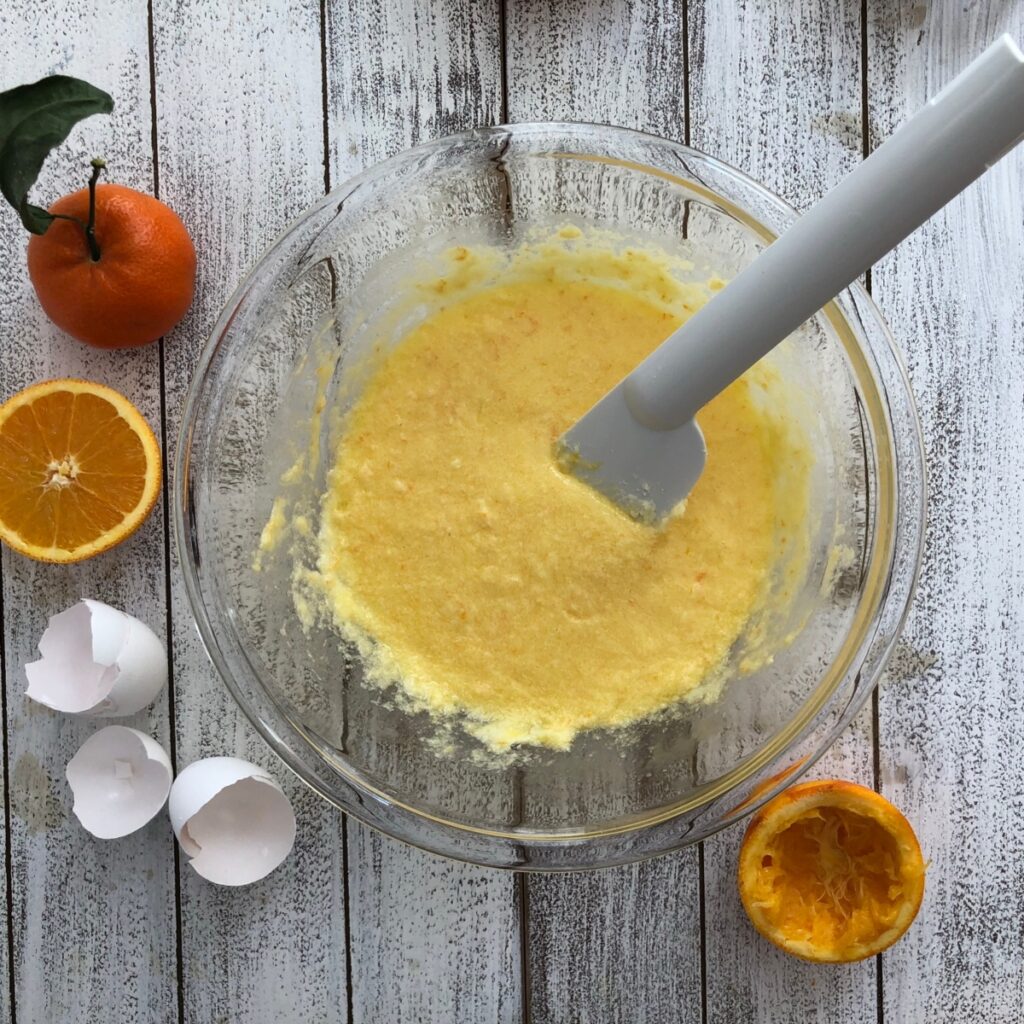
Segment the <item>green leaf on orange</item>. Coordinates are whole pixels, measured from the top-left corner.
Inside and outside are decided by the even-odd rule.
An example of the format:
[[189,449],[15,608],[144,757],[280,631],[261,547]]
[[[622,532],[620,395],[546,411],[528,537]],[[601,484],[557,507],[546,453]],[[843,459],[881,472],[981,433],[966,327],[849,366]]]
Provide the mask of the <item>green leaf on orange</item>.
[[25,228],[35,234],[44,234],[54,218],[45,209],[29,203],[28,196],[49,153],[64,141],[77,122],[98,113],[110,113],[113,108],[113,97],[89,83],[69,76],[55,75],[0,93],[0,192],[18,213]]

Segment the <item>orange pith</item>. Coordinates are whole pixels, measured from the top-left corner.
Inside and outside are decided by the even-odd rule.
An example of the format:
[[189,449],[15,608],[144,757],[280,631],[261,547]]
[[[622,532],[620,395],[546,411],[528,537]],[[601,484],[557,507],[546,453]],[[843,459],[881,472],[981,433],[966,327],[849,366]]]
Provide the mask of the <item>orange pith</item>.
[[923,896],[925,869],[915,833],[903,815],[875,791],[843,781],[811,781],[792,787],[768,803],[753,819],[741,845],[739,869],[740,896],[754,926],[769,940],[794,955],[819,962],[844,962],[862,959],[884,950],[902,936],[917,914]]
[[110,388],[84,381],[59,380],[41,383],[18,393],[0,407],[0,538],[17,551],[42,561],[75,562],[105,551],[134,532],[153,508],[161,482],[160,452],[155,437],[141,414],[126,398]]

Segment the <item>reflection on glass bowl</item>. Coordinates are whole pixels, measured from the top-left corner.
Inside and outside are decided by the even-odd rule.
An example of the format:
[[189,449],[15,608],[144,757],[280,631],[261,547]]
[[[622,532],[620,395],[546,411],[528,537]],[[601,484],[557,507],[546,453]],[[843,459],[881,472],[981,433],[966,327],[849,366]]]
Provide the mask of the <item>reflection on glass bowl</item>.
[[[843,292],[772,357],[804,397],[801,424],[813,446],[809,567],[798,599],[760,625],[777,642],[772,659],[741,672],[742,643],[720,698],[617,732],[582,734],[567,752],[537,748],[507,763],[477,756],[471,738],[462,734],[445,754],[437,751],[435,723],[365,683],[360,658],[329,625],[299,619],[292,596],[292,560],[275,554],[254,571],[254,555],[294,453],[313,449],[291,499],[305,508],[313,535],[336,437],[337,417],[323,414],[351,402],[351,368],[374,325],[393,312],[394,280],[410,262],[457,242],[513,247],[537,227],[571,223],[656,247],[691,261],[695,279],[733,276],[796,218],[793,210],[738,172],[690,148],[640,133],[592,125],[526,124],[465,133],[412,149],[348,182],[303,216],[271,248],[226,306],[196,373],[183,422],[175,477],[174,516],[189,597],[210,656],[239,704],[272,747],[307,784],[346,811],[404,841],[454,857],[493,866],[540,870],[593,867],[643,858],[699,840],[757,807],[821,755],[867,699],[885,664],[906,614],[920,559],[924,490],[920,432],[904,372],[879,312],[859,287]],[[393,319],[399,334],[415,313]]]

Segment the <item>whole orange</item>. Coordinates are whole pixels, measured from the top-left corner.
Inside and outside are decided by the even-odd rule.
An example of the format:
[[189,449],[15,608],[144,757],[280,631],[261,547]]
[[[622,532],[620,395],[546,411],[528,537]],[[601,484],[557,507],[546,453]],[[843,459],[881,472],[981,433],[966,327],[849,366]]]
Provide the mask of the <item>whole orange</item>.
[[[79,340],[100,348],[134,347],[154,341],[174,327],[188,310],[194,291],[196,260],[194,245],[182,221],[168,206],[151,196],[118,184],[96,185],[95,236],[101,256],[93,261],[82,226],[67,220],[54,220],[44,235],[32,235],[28,247],[28,271],[44,311],[55,324]],[[51,214],[73,217],[85,224],[89,214],[89,192],[86,188],[59,199],[50,209]]]

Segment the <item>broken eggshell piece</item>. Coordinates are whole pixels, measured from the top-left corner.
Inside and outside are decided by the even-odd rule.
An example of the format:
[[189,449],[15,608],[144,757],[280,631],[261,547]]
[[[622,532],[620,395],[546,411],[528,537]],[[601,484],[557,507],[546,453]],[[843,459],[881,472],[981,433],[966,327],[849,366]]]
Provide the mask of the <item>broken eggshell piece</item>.
[[168,798],[173,776],[171,761],[162,746],[148,735],[128,727],[113,725],[99,730],[86,740],[66,767],[66,776],[74,798],[73,812],[85,829],[99,839],[113,839],[129,835],[142,827],[158,813]]
[[265,770],[243,760],[231,757],[212,757],[192,763],[180,773],[171,788],[169,812],[173,829],[183,850],[189,855],[192,868],[203,878],[220,885],[233,886],[249,884],[266,876],[285,860],[294,843],[296,823],[290,803],[278,784]]
[[166,684],[168,675],[166,652],[161,642],[147,625],[131,616],[99,601],[85,599],[51,618],[38,646],[42,659],[25,665],[28,684],[26,696],[54,710],[72,714],[106,717],[123,717],[136,713],[151,703]]

